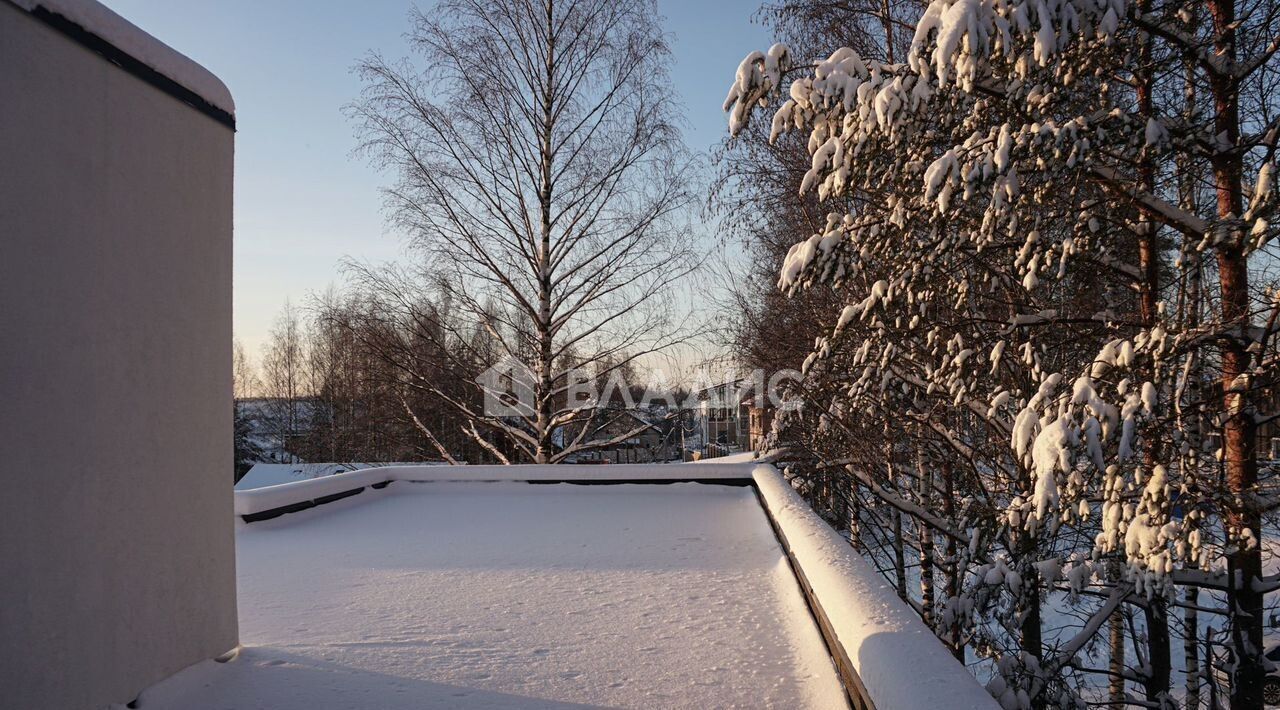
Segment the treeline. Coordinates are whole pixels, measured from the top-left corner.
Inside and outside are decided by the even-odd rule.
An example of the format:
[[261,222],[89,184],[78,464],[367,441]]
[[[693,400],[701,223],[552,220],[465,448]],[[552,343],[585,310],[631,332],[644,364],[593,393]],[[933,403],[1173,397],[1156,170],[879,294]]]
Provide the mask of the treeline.
[[[341,462],[369,462],[441,460],[443,450],[456,459],[473,462],[494,462],[491,451],[474,440],[445,397],[483,409],[483,394],[474,381],[497,358],[487,346],[488,336],[477,324],[464,324],[446,300],[431,300],[426,294],[391,306],[385,295],[357,287],[316,296],[304,309],[287,304],[275,322],[256,369],[237,343],[236,388],[240,419],[257,419],[245,425],[262,434],[257,444],[267,450],[244,454],[265,459]],[[489,443],[501,450],[510,446],[495,436]],[[416,383],[423,378],[432,380],[431,389]]]
[[[314,297],[302,308],[286,304],[276,319],[257,366],[237,341],[234,352],[238,476],[256,461],[299,462],[349,462],[442,461],[458,463],[516,463],[530,460],[507,432],[523,425],[519,404],[514,398],[498,400],[512,406],[508,412],[485,411],[495,398],[518,394],[528,374],[496,343],[499,335],[515,341],[519,333],[493,334],[491,322],[477,321],[467,309],[454,309],[448,294],[424,278],[393,267],[375,269],[351,266],[348,285]],[[599,450],[644,433],[668,449],[680,441],[678,426],[690,427],[679,407],[690,399],[687,390],[657,391],[649,387],[649,378],[626,352],[610,358],[575,359],[572,350],[557,366],[574,373],[576,390],[594,396],[572,404],[568,387],[557,393],[557,411],[575,411],[575,416],[564,418],[554,452]],[[489,383],[485,376],[499,366],[498,380]],[[586,431],[578,442],[565,438]]]
[[776,419],[773,438],[797,486],[872,560],[940,638],[971,664],[1005,708],[1110,706],[1254,708],[1280,700],[1280,683],[1269,677],[1265,634],[1280,581],[1272,559],[1277,536],[1274,467],[1268,461],[1277,412],[1275,165],[1280,2],[1248,2],[891,2],[786,0],[761,11],[784,43],[745,58],[725,103],[735,135],[721,153],[721,206],[759,265],[737,300],[731,335],[748,367],[802,366],[806,376],[792,394],[803,406]]

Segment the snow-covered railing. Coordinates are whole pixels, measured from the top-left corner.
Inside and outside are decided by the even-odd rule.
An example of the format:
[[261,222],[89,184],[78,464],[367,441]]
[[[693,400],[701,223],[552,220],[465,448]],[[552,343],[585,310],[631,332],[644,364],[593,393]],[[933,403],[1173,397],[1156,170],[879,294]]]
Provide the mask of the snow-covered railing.
[[790,561],[855,707],[888,710],[999,710],[995,700],[935,636],[909,605],[899,598],[892,586],[810,507],[772,465],[753,466],[753,478],[763,506]]
[[638,483],[717,482],[724,484],[750,485],[753,463],[704,463],[696,464],[523,465],[505,466],[392,466],[364,469],[277,485],[234,492],[235,513],[250,522],[300,510],[358,493],[368,487],[380,488],[394,481],[427,482],[454,482],[607,483]]

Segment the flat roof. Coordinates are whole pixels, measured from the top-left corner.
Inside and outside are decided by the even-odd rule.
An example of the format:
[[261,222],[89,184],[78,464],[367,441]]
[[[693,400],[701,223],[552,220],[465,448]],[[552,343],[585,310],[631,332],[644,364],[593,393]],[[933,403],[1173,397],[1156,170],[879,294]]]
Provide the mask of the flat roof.
[[835,667],[783,551],[751,487],[696,483],[590,486],[512,482],[399,482],[383,490],[241,527],[236,537],[242,651],[228,663],[200,663],[150,688],[138,700],[142,708],[270,708],[281,710],[322,708],[763,706],[832,708],[848,706]]

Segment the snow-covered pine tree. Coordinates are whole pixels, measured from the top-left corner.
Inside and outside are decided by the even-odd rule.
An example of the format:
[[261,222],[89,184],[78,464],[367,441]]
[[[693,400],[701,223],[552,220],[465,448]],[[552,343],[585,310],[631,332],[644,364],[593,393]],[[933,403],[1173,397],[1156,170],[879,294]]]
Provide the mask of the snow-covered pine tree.
[[[811,166],[797,187],[836,207],[821,230],[789,250],[778,285],[790,293],[820,285],[846,292],[848,301],[805,364],[807,407],[818,409],[817,421],[858,437],[876,419],[903,448],[925,446],[911,430],[931,431],[925,464],[964,466],[961,510],[942,520],[913,504],[902,481],[877,480],[871,452],[849,466],[862,488],[897,510],[913,513],[944,534],[969,538],[966,560],[976,572],[959,596],[940,601],[970,623],[974,650],[992,656],[999,671],[990,688],[1007,708],[1079,703],[1071,678],[1078,653],[1121,603],[1144,608],[1146,649],[1138,676],[1150,706],[1170,703],[1166,606],[1174,584],[1198,585],[1223,593],[1231,637],[1233,706],[1261,705],[1262,596],[1274,583],[1261,570],[1261,513],[1272,505],[1257,489],[1256,427],[1271,414],[1258,411],[1257,393],[1274,383],[1276,300],[1250,286],[1250,272],[1273,239],[1275,112],[1269,87],[1280,37],[1280,7],[1268,1],[1187,3],[1110,0],[935,0],[920,16],[905,62],[889,63],[845,48],[803,67],[783,45],[749,55],[741,65],[726,102],[733,134],[745,128],[755,110],[776,102],[770,135],[804,134]],[[1039,618],[1041,595],[1060,584],[1079,594],[1089,584],[1107,591],[1079,634],[1046,650]],[[992,614],[1006,633],[988,634],[973,623],[973,611]],[[1109,576],[1102,559],[1123,558],[1122,572]],[[892,448],[888,468],[907,452]]]

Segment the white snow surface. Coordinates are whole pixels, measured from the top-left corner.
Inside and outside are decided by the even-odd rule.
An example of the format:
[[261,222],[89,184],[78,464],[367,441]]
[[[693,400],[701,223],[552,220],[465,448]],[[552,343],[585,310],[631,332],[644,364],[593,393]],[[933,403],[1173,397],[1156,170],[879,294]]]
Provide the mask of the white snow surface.
[[66,18],[194,93],[215,107],[234,115],[235,105],[232,96],[223,82],[202,66],[136,26],[95,0],[12,0],[19,7],[30,12],[38,6]]
[[797,565],[804,572],[840,643],[876,707],[897,710],[996,710],[996,701],[947,650],[883,577],[836,532],[820,519],[773,466],[756,466],[753,475],[761,495],[786,539]]
[[[237,538],[241,650],[232,661],[199,663],[145,691],[139,701],[145,710],[384,708],[744,707],[823,708],[847,707],[831,660],[762,509],[751,488],[700,484],[579,486],[570,484],[398,482],[390,487],[280,518],[239,527]],[[894,655],[889,659],[915,683],[931,668],[929,657]],[[966,687],[952,687],[941,707],[969,707]],[[870,650],[883,635],[862,644]]]

